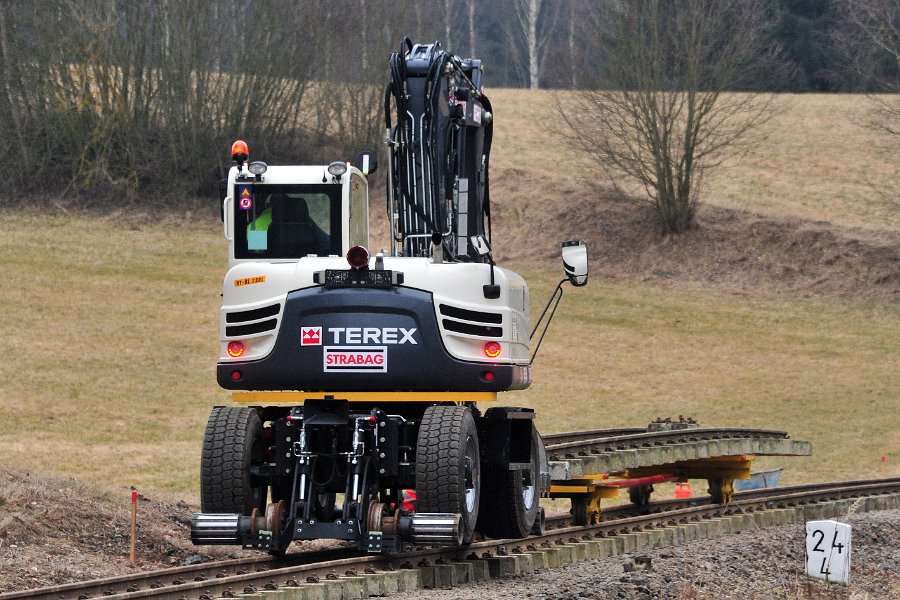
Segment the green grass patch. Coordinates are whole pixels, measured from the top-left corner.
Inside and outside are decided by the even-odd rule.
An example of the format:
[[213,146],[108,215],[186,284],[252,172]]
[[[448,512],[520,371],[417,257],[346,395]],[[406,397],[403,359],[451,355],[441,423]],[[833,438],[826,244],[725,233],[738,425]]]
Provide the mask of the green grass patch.
[[[123,488],[129,485],[196,496],[202,433],[211,405],[228,403],[230,395],[215,384],[221,282],[225,268],[225,245],[218,222],[135,224],[91,218],[40,215],[0,210],[7,227],[0,243],[2,317],[5,353],[0,369],[0,462],[39,472],[71,476]],[[804,459],[764,459],[762,465],[785,465],[787,482],[899,473],[898,399],[900,380],[900,308],[887,303],[822,300],[748,298],[702,290],[594,280],[585,289],[568,289],[536,363],[534,385],[528,391],[500,395],[504,403],[536,407],[543,431],[645,424],[660,416],[690,415],[710,426],[746,426],[788,430],[794,438],[813,441],[815,457]],[[559,274],[528,271],[534,308],[540,310]]]

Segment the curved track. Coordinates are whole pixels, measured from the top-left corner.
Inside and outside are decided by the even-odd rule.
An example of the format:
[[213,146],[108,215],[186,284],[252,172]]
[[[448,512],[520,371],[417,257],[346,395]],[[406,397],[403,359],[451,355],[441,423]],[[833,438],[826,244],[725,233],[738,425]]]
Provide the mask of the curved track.
[[649,448],[668,445],[710,440],[737,439],[764,439],[781,440],[790,438],[786,432],[772,430],[737,428],[707,428],[693,427],[689,428],[663,431],[629,430],[625,429],[611,430],[601,430],[556,434],[544,436],[545,446],[548,454],[552,460],[634,449]]

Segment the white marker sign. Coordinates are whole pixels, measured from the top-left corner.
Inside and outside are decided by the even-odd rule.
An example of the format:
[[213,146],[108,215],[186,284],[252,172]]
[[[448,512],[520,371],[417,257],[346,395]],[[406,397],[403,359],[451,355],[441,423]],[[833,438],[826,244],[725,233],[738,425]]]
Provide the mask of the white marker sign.
[[851,526],[831,519],[821,521],[809,521],[806,525],[806,570],[808,576],[832,582],[849,583],[850,575],[851,535]]

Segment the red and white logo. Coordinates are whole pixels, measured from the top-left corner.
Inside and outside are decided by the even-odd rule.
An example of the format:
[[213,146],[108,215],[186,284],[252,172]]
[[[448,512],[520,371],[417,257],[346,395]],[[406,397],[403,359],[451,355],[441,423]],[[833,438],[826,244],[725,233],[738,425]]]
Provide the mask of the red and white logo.
[[321,345],[322,327],[301,327],[301,346],[317,346]]
[[325,347],[323,355],[323,372],[342,372],[346,373],[353,372],[364,372],[368,373],[387,372],[387,347],[383,346],[342,346],[338,347]]

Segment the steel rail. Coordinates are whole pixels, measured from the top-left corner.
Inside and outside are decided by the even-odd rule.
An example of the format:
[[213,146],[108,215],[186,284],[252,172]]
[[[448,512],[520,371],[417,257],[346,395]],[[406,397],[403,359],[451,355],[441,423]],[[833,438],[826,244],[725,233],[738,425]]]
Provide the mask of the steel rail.
[[545,446],[547,445],[581,441],[601,438],[605,438],[636,434],[647,432],[647,428],[631,428],[621,428],[599,429],[570,432],[564,432],[542,435]]
[[602,437],[545,442],[545,447],[552,460],[558,460],[558,456],[569,458],[580,456],[625,450],[655,447],[674,444],[725,439],[788,439],[788,434],[782,431],[738,428],[690,428],[677,430],[648,432]]
[[[506,554],[512,546],[513,552],[618,535],[735,514],[750,513],[769,509],[809,505],[828,500],[850,499],[885,493],[900,493],[900,478],[802,485],[738,492],[727,505],[710,504],[707,496],[684,500],[666,500],[641,507],[615,507],[604,511],[604,521],[599,524],[583,527],[568,525],[565,515],[547,519],[553,527],[543,535],[517,540],[490,540],[478,541],[464,548],[427,548],[392,555],[338,556],[342,552],[356,552],[348,547],[317,553],[329,555],[327,560],[303,563],[316,552],[288,555],[289,559],[302,556],[301,564],[287,564],[269,559],[256,562],[236,559],[186,567],[51,587],[0,595],[0,600],[10,600],[14,598],[45,599],[103,597],[112,600],[147,598],[165,599],[206,598],[300,585],[303,581],[314,581],[370,571],[433,565],[440,561],[450,561]],[[261,571],[255,573],[243,568],[228,575],[225,564],[253,565]],[[109,588],[112,579],[127,582],[128,588]],[[167,585],[161,585],[164,579],[177,577]],[[188,573],[197,573],[189,582]],[[630,514],[636,511],[646,514]]]

